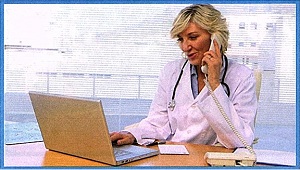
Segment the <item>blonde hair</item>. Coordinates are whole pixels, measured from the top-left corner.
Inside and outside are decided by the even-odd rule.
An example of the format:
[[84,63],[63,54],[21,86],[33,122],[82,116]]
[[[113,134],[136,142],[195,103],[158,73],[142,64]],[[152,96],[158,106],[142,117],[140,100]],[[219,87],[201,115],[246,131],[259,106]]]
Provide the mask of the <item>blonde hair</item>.
[[172,38],[177,38],[180,33],[184,31],[189,23],[192,22],[199,25],[202,28],[206,30],[211,34],[215,34],[216,36],[219,40],[222,46],[221,51],[224,55],[227,50],[228,45],[229,33],[227,25],[226,20],[221,14],[220,11],[216,10],[212,5],[206,4],[205,5],[201,4],[195,4],[182,9],[175,19],[173,23],[173,26],[170,32]]

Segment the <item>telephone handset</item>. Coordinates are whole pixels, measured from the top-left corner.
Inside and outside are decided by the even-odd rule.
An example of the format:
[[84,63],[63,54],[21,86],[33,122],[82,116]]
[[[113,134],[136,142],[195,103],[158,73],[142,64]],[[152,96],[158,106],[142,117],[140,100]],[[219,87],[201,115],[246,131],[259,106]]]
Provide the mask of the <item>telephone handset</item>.
[[[212,34],[211,37],[211,42],[210,46],[209,51],[211,50],[215,52],[215,49],[213,41],[214,42],[215,39],[217,42],[220,50],[221,48],[221,43],[220,42],[215,35],[216,34]],[[208,74],[208,68],[206,64],[202,66],[201,67],[201,71],[206,74]]]

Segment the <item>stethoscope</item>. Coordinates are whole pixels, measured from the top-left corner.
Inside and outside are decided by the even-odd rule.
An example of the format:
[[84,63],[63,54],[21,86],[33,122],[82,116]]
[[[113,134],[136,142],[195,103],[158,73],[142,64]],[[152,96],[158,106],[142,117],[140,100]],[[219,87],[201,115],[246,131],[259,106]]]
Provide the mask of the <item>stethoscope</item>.
[[[174,109],[176,104],[175,101],[175,96],[176,90],[182,76],[184,67],[185,67],[188,61],[187,59],[181,69],[179,76],[174,87],[174,88],[171,101],[169,102],[168,107],[172,112]],[[230,90],[228,84],[224,83],[228,67],[228,60],[225,54],[224,56],[225,64],[224,73],[221,80],[221,84],[224,88],[225,86],[225,91],[228,97],[230,96]]]

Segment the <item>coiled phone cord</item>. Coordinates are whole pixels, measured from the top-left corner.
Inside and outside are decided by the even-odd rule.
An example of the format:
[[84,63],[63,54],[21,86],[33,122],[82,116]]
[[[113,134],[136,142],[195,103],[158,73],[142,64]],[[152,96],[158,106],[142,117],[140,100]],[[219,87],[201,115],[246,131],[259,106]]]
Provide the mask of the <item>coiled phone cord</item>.
[[243,144],[250,153],[255,155],[255,153],[252,147],[247,143],[239,132],[234,126],[227,115],[224,110],[214,93],[210,85],[207,80],[207,75],[205,74],[206,79],[204,79],[205,84],[207,87],[213,99],[216,104],[222,115],[226,121],[227,123],[233,131],[234,133]]

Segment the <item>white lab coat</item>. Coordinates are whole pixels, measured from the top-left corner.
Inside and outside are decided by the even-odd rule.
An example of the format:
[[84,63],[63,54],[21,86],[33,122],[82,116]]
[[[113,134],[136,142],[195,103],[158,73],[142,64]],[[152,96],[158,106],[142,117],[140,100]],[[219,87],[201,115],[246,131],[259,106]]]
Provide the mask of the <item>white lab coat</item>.
[[[192,93],[191,84],[190,65],[188,62],[183,71],[183,74],[176,90],[175,99],[176,105],[173,111],[168,108],[168,104],[171,100],[172,94],[181,69],[185,61],[183,58],[169,63],[165,66],[160,75],[158,88],[150,108],[148,117],[142,120],[137,127],[129,130],[135,137],[139,144],[144,144],[149,139],[165,139],[169,141],[180,142],[185,142],[212,145],[218,142],[228,148],[244,147],[244,146],[231,129],[223,117],[209,92],[207,87],[204,87],[195,100]],[[257,107],[257,101],[255,89],[255,78],[252,72],[248,67],[239,64],[229,59],[228,62],[229,64],[225,80],[231,90],[229,98],[221,85],[214,90],[215,95],[233,124],[249,145],[252,144],[254,137],[254,124]],[[220,82],[224,71],[224,65],[221,70]]]

